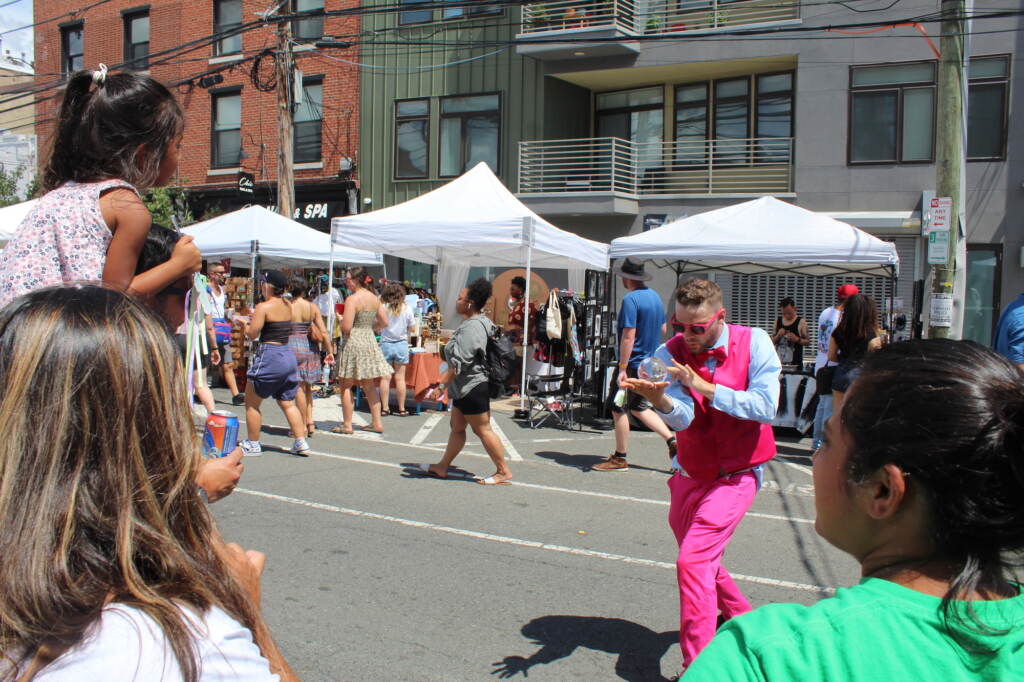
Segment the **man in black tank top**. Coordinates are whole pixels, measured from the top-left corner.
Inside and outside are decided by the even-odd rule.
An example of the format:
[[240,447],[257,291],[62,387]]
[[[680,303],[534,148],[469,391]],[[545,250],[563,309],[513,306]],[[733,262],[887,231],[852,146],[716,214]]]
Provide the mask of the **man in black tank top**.
[[775,344],[782,365],[798,365],[802,364],[803,347],[807,346],[810,340],[806,320],[799,316],[794,301],[793,297],[785,297],[779,302],[780,316],[776,320],[772,339]]

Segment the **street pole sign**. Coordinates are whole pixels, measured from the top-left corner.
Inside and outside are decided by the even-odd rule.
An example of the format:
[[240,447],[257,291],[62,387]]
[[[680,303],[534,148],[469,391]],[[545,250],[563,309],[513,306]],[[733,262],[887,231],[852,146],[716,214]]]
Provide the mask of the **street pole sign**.
[[949,232],[952,221],[952,214],[953,202],[952,197],[933,197],[928,208],[929,213],[926,220],[922,223],[922,231],[925,236],[933,232]]
[[948,263],[949,255],[949,240],[950,234],[947,230],[942,232],[934,231],[928,234],[928,238],[927,261],[929,265],[943,265]]

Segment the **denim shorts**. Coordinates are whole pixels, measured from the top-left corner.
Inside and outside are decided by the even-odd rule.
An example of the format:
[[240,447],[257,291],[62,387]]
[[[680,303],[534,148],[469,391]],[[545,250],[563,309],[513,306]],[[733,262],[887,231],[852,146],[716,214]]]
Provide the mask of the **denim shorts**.
[[388,364],[392,364],[396,363],[404,365],[409,364],[409,346],[406,340],[398,341],[381,341],[380,346],[385,360]]

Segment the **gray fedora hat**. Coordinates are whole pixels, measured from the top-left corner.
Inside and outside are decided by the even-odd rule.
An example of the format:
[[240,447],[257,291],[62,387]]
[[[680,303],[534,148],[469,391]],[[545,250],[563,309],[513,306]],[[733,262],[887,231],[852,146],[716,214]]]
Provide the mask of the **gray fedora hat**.
[[613,270],[613,274],[625,278],[640,281],[650,281],[653,277],[650,273],[645,273],[643,262],[630,257],[623,260]]

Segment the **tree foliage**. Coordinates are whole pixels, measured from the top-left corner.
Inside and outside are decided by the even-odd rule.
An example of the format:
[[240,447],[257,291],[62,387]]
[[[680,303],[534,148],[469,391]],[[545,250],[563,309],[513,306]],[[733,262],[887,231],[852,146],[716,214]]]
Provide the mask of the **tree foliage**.
[[196,221],[188,205],[186,192],[183,187],[168,187],[153,188],[143,193],[142,198],[144,203],[151,213],[153,223],[174,229],[177,220],[177,227],[184,227]]

